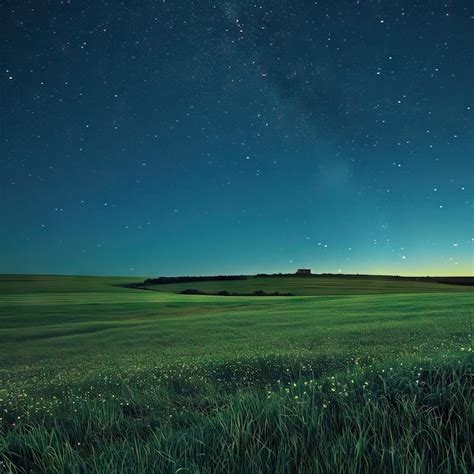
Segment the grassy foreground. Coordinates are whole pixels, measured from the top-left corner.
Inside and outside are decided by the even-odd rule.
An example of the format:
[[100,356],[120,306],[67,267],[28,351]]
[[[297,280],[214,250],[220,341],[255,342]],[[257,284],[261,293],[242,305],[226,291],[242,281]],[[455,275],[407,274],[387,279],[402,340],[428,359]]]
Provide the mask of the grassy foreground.
[[439,292],[429,288],[397,293],[381,288],[371,294],[259,298],[241,297],[193,296],[119,288],[125,280],[110,278],[34,277],[0,277],[0,472],[172,472],[427,472],[472,473],[472,405],[473,365],[471,340],[474,293],[468,289],[446,288]]

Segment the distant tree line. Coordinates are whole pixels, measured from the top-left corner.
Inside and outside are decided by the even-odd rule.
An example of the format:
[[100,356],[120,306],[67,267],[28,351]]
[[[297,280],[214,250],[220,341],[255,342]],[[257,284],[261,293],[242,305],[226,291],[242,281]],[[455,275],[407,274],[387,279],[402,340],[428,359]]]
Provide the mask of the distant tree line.
[[187,276],[169,277],[165,277],[151,278],[144,281],[144,285],[153,285],[170,284],[191,282],[212,281],[229,281],[244,280],[250,277],[243,275],[218,275],[216,276]]
[[296,296],[292,293],[288,293],[272,292],[270,293],[259,290],[257,290],[251,293],[244,293],[230,292],[226,290],[222,290],[218,292],[214,293],[210,293],[197,289],[186,289],[182,291],[181,290],[180,294],[187,295],[201,295],[224,296]]
[[297,275],[293,273],[275,273],[271,274],[261,273],[254,276],[248,275],[227,275],[205,276],[188,276],[166,277],[149,278],[142,283],[138,283],[122,285],[133,288],[139,288],[145,286],[193,282],[210,281],[228,281],[245,280],[251,278],[272,278],[279,277],[286,278],[290,277],[301,278],[326,278],[330,277],[355,279],[362,278],[366,279],[422,281],[448,284],[474,286],[474,277],[429,277],[425,276],[419,277],[409,277],[394,275],[378,275],[360,274],[326,273],[302,275]]
[[434,282],[455,285],[474,286],[474,277],[417,277],[416,280],[419,281]]
[[261,273],[254,276],[257,278],[269,278],[282,277],[286,278],[290,277],[301,278],[330,278],[363,279],[386,280],[422,281],[424,282],[439,283],[455,285],[474,286],[474,277],[453,277],[423,276],[419,277],[411,276],[389,275],[357,274],[331,273],[307,274],[298,275],[293,273],[275,273],[271,274]]

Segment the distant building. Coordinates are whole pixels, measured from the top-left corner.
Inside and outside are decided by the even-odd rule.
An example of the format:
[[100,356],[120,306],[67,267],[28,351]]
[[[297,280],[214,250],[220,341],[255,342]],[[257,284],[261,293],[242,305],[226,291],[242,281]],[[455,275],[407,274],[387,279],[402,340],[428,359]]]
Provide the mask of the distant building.
[[297,275],[310,275],[311,273],[311,269],[298,269],[296,272]]

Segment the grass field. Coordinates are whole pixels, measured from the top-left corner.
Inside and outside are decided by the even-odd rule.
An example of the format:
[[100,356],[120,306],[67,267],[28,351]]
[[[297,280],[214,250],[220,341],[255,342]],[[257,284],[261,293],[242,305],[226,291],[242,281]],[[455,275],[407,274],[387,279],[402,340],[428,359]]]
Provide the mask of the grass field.
[[[148,291],[120,287],[135,280],[129,278],[97,277],[0,276],[0,472],[220,472],[335,472],[472,473],[472,332],[474,293],[471,287],[394,280],[329,278],[252,279],[227,282],[200,282],[157,286]],[[190,287],[209,292],[224,290],[247,293],[255,290],[289,292],[302,296],[282,297],[195,296],[175,294]]]
[[377,294],[398,293],[459,292],[472,292],[472,287],[402,279],[377,277],[353,277],[332,275],[334,276],[324,276],[298,277],[294,276],[274,277],[255,277],[242,280],[228,281],[204,281],[172,284],[152,285],[145,286],[145,288],[156,291],[178,293],[187,289],[197,289],[207,293],[216,293],[224,290],[233,293],[251,293],[259,290],[268,293],[276,292],[283,293],[290,293],[300,296],[335,295]]

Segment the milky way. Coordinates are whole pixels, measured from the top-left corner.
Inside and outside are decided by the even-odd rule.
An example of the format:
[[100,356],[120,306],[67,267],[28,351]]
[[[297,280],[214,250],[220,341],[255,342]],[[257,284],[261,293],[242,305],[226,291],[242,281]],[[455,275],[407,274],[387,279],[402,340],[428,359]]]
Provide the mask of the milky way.
[[316,272],[418,274],[472,274],[474,241],[473,202],[474,110],[474,4],[470,1],[245,1],[235,2],[151,1],[104,2],[71,0],[62,2],[8,1],[0,2],[1,69],[0,186],[0,272],[162,275],[293,271],[296,267],[310,267]]

